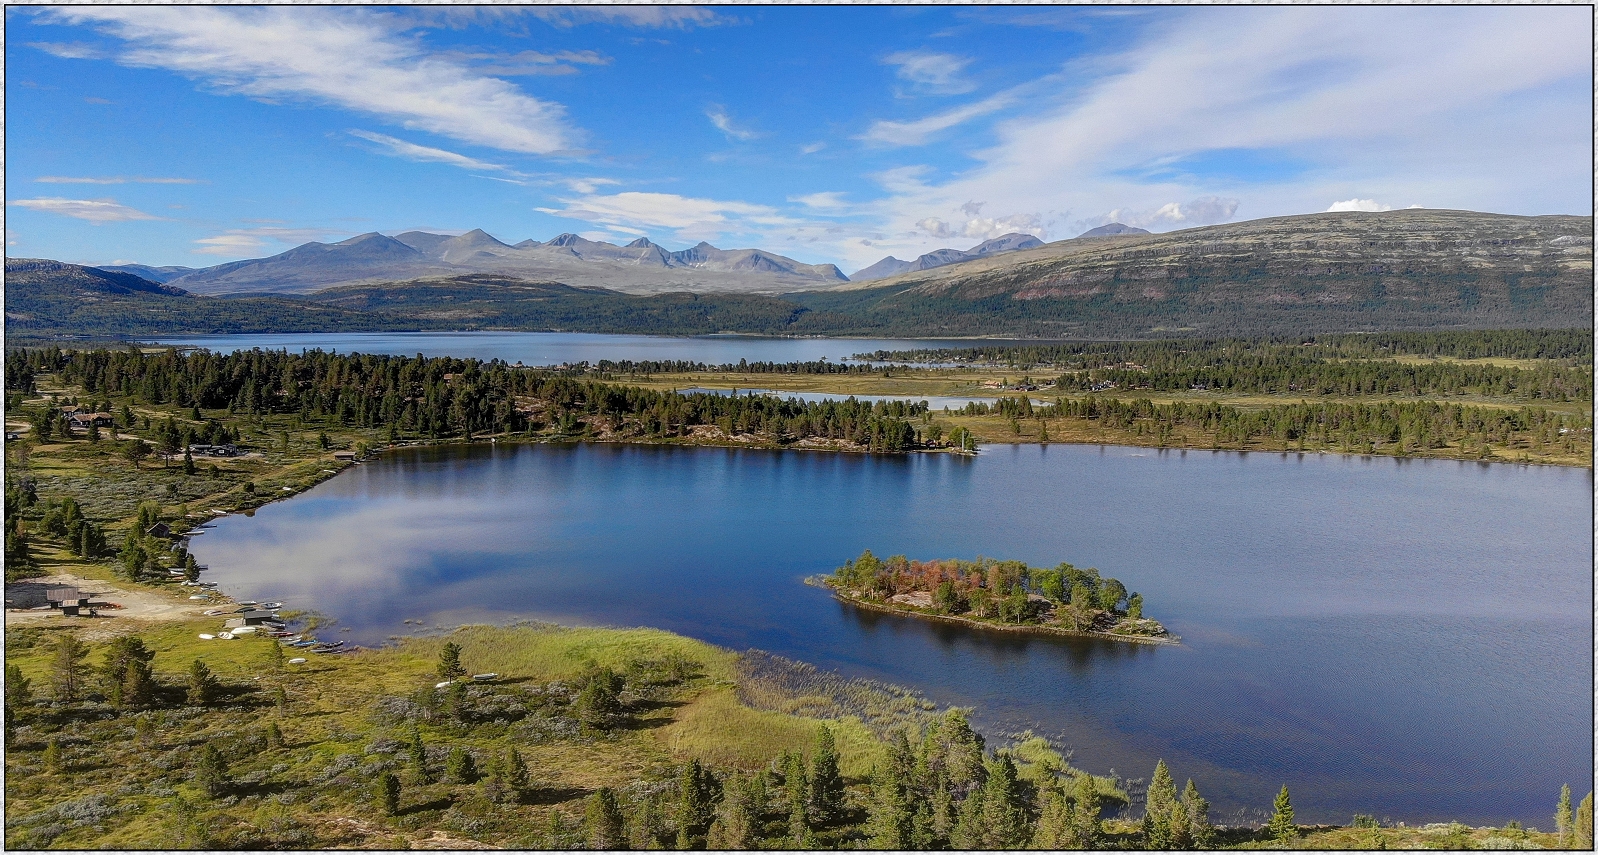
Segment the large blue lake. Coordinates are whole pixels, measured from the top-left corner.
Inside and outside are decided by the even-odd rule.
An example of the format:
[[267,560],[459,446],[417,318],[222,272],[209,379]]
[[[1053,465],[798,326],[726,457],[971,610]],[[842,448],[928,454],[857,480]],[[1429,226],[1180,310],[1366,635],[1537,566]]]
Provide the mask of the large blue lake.
[[970,340],[920,339],[788,338],[727,335],[687,337],[541,332],[415,332],[411,333],[324,333],[197,336],[161,338],[161,344],[201,347],[220,352],[257,348],[298,353],[305,349],[399,355],[449,356],[544,366],[578,362],[672,360],[695,361],[712,365],[736,363],[740,360],[776,362],[842,360],[856,354],[885,350],[937,348],[979,343]]
[[[1591,478],[1589,470],[1362,457],[1165,451],[1093,446],[988,446],[976,460],[942,455],[883,456],[588,444],[469,446],[391,452],[287,501],[221,521],[192,547],[229,592],[328,612],[364,643],[426,625],[528,617],[567,623],[658,626],[736,649],[757,647],[842,672],[915,686],[940,703],[971,706],[990,735],[1032,728],[1073,749],[1078,766],[1142,778],[1164,757],[1179,780],[1195,779],[1223,822],[1238,810],[1264,808],[1286,782],[1301,821],[1343,821],[1357,811],[1409,821],[1521,822],[1546,827],[1561,783],[1585,793],[1593,780]],[[928,558],[985,556],[1094,566],[1145,594],[1147,610],[1186,639],[1179,648],[993,633],[857,611],[800,582],[866,549]]]

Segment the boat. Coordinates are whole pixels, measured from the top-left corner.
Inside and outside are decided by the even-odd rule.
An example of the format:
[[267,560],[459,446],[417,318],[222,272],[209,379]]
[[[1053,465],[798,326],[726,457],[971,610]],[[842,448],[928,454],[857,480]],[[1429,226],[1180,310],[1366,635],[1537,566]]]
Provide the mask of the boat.
[[471,679],[475,681],[491,681],[498,678],[499,674],[496,672],[489,672],[485,673],[471,675]]
[[207,640],[211,640],[215,639],[215,635],[206,633],[202,633],[197,636],[201,639]]
[[202,613],[207,616],[218,616],[226,614],[225,610],[219,609],[207,609]]
[[283,603],[279,602],[266,602],[260,604],[260,608],[266,610],[274,610],[283,608]]
[[288,664],[302,664],[308,661],[302,657],[301,657],[297,657],[288,660]]
[[446,680],[435,685],[435,689],[439,689],[446,688],[453,684],[454,680]]
[[290,644],[290,646],[298,648],[305,647],[310,647],[319,643],[314,639],[307,639]]
[[253,607],[258,605],[257,601],[251,600],[240,600],[235,603],[241,606],[249,606]]
[[340,639],[339,641],[327,642],[321,642],[317,644],[317,648],[328,649],[334,649],[342,646],[346,643]]
[[170,576],[178,577],[183,576],[186,571],[180,568],[169,568],[168,572]]
[[241,627],[237,627],[231,631],[236,636],[243,634],[252,634],[257,632],[258,628],[254,626],[245,626]]
[[217,638],[230,640],[234,638],[233,634],[230,632],[222,632],[216,636]]
[[204,595],[191,595],[187,598],[190,600],[204,600],[208,599],[208,596]]

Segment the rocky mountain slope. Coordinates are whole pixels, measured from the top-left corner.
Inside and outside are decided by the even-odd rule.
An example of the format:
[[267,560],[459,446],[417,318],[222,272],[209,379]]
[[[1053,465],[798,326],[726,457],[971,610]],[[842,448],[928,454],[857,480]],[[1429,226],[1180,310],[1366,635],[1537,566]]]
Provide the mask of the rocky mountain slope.
[[1561,216],[1526,217],[1443,210],[1407,210],[1382,213],[1330,213],[1265,219],[1158,234],[1077,238],[995,257],[977,259],[795,299],[817,309],[920,326],[926,334],[970,328],[979,316],[992,331],[1042,336],[1135,335],[1182,330],[1205,331],[1346,330],[1466,326],[1591,326],[1593,306],[1593,234],[1591,217]]

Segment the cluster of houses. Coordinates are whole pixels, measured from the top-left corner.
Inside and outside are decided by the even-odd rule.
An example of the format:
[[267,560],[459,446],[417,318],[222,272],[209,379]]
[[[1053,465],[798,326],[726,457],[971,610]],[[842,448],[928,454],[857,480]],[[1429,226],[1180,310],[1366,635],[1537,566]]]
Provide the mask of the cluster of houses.
[[110,427],[114,425],[114,414],[107,412],[91,412],[74,405],[60,406],[61,413],[67,418],[69,426],[75,430],[87,431],[92,427]]
[[229,457],[239,456],[239,449],[234,444],[190,444],[188,448],[189,453],[194,456]]

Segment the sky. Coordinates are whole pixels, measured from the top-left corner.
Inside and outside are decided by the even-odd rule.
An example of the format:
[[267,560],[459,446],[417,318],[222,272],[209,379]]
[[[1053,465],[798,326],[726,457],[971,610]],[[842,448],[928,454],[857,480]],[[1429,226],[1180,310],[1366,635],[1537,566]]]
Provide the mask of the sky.
[[6,247],[8,257],[202,267],[371,232],[484,230],[508,243],[572,233],[620,244],[644,235],[673,251],[706,241],[724,249],[754,247],[854,272],[890,254],[902,259],[1020,231],[1056,241],[1112,221],[1160,232],[1265,217],[1338,210],[1381,211],[1419,206],[1527,215],[1593,213],[1592,8],[1572,6],[1006,7],[310,7],[8,6],[5,18]]

